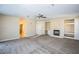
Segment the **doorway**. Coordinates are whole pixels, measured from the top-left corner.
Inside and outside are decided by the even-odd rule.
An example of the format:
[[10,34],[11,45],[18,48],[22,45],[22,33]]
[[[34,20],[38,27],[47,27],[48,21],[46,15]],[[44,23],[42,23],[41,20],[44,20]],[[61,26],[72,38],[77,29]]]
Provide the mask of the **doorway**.
[[19,23],[19,34],[20,38],[22,38],[26,37],[26,23],[25,18],[21,17],[23,18],[20,18]]

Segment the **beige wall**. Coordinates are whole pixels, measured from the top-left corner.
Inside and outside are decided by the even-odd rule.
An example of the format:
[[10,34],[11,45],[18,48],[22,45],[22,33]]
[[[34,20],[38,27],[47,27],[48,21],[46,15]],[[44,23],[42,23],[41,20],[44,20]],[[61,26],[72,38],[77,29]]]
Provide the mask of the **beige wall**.
[[0,39],[12,39],[19,38],[18,34],[19,32],[18,31],[19,27],[17,26],[19,26],[18,22],[19,18],[17,17],[8,16],[0,15]]
[[27,20],[26,24],[27,22],[26,27],[26,37],[32,36],[36,35],[36,21],[32,19],[33,20],[27,19],[25,20]]
[[[19,20],[20,18],[19,17],[9,16],[0,15],[0,40],[7,40],[8,38],[8,40],[12,39],[16,39],[19,38]],[[35,26],[35,21],[33,20],[34,21],[27,19],[26,18],[27,23],[26,28],[26,37],[35,35],[36,33],[35,28],[36,24]]]

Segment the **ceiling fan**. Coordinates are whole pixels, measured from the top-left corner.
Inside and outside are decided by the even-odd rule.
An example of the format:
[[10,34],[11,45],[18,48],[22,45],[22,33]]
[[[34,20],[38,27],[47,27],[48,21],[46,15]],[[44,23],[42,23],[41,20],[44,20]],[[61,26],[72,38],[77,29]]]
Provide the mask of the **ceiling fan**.
[[48,18],[42,14],[38,14],[38,16],[36,16],[40,19],[41,18]]

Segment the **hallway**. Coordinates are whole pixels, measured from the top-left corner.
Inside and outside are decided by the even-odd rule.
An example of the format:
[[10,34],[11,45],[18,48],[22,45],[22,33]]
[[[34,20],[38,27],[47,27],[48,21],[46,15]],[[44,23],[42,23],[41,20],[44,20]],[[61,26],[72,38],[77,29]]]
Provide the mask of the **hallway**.
[[79,41],[78,40],[66,39],[62,39],[50,37],[50,36],[43,35],[38,37],[34,38],[36,37],[32,37],[21,39],[13,40],[4,42],[0,42],[0,54],[9,54],[7,53],[14,54],[51,54],[49,53],[54,54],[73,54],[77,53],[75,54],[79,53]]

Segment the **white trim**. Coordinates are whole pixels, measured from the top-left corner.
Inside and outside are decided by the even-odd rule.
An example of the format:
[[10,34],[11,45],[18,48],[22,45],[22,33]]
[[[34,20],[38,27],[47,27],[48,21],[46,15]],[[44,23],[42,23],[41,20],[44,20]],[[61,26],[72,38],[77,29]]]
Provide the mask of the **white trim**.
[[14,38],[10,39],[4,39],[0,40],[0,42],[8,41],[13,40],[20,39],[18,38]]

